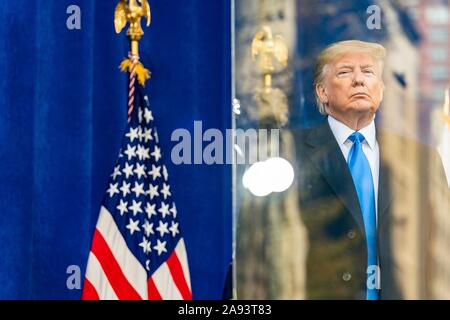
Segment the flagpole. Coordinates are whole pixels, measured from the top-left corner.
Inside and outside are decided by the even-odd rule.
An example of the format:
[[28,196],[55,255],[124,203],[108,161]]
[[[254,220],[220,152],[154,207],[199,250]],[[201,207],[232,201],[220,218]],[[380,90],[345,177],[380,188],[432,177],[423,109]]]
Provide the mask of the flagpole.
[[150,7],[147,0],[141,0],[139,5],[136,0],[120,0],[116,7],[114,17],[115,30],[118,35],[129,22],[129,27],[126,34],[130,40],[130,45],[131,49],[128,58],[123,60],[120,66],[121,70],[129,73],[128,109],[127,111],[128,121],[130,121],[134,108],[134,94],[136,77],[141,85],[144,86],[147,79],[150,78],[150,71],[144,67],[139,58],[139,42],[143,36],[144,32],[141,26],[141,18],[146,17],[146,26],[149,27],[151,22],[151,14]]

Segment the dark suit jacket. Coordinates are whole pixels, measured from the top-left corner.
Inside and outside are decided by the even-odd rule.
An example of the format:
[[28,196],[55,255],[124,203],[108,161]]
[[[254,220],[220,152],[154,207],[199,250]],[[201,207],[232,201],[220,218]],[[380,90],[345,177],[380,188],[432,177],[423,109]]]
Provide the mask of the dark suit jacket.
[[[294,131],[297,160],[295,167],[301,217],[308,231],[309,247],[307,263],[307,299],[365,299],[367,256],[363,220],[357,196],[348,166],[326,120],[323,124],[313,128]],[[428,195],[438,182],[440,190],[448,190],[441,163],[436,153],[432,149],[407,139],[377,129],[377,138],[380,149],[380,163],[378,195],[378,245],[381,273],[381,299],[415,299],[426,298],[428,265],[430,260],[428,244],[433,213],[430,208]],[[430,184],[430,175],[441,175]]]

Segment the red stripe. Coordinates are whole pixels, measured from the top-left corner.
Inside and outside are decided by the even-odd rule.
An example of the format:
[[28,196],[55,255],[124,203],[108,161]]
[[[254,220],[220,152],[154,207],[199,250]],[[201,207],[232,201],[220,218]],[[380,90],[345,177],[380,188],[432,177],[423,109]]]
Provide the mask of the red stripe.
[[92,253],[96,256],[102,267],[111,285],[119,300],[143,300],[136,291],[131,285],[126,278],[123,272],[118,264],[109,247],[107,243],[99,231],[96,229],[94,234],[92,248]]
[[175,251],[173,251],[173,252],[166,262],[172,275],[172,277],[174,281],[184,300],[192,300],[192,294],[188,286],[183,272],[182,267],[178,258]]
[[162,298],[152,278],[150,277],[148,280],[148,299],[151,300],[162,300]]
[[95,288],[90,282],[87,278],[85,278],[84,283],[83,290],[81,298],[83,300],[99,300],[99,296]]

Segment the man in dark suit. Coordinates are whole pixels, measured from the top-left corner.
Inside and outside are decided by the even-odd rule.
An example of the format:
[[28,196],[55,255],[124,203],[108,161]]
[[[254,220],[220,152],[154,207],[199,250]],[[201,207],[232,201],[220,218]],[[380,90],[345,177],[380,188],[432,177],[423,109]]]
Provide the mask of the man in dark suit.
[[320,112],[327,116],[327,121],[316,127],[294,132],[297,156],[296,181],[299,192],[301,217],[308,231],[309,246],[306,270],[307,288],[307,297],[315,299],[417,299],[427,297],[430,254],[428,244],[431,238],[433,208],[429,202],[430,185],[423,182],[433,173],[438,173],[437,184],[448,195],[448,189],[443,170],[438,157],[434,151],[420,144],[377,129],[374,120],[383,97],[384,85],[382,79],[383,60],[386,50],[379,44],[351,40],[336,43],[326,48],[317,59],[315,74],[315,90]]

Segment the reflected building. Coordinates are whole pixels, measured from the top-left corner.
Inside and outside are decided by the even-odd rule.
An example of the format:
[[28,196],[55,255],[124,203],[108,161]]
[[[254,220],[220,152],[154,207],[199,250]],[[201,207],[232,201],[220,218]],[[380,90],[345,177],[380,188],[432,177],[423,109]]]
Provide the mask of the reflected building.
[[[414,0],[412,1],[402,1],[405,7],[413,18],[422,37],[419,49],[419,63],[420,69],[417,74],[419,85],[418,95],[419,103],[419,108],[421,115],[421,131],[425,133],[429,132],[431,123],[428,121],[431,111],[436,108],[442,106],[445,90],[449,82],[450,66],[449,52],[450,48],[450,9],[448,0],[434,0],[422,1]],[[423,140],[426,142],[432,142],[428,140]]]
[[[422,36],[422,40],[419,47],[419,56],[417,78],[418,85],[417,94],[419,118],[418,122],[422,141],[436,147],[439,138],[445,127],[442,117],[442,107],[444,103],[445,91],[449,84],[450,60],[450,8],[448,0],[416,1],[402,1],[403,5],[408,9],[409,13],[413,18]],[[422,185],[427,187],[430,197],[429,202],[423,207],[427,215],[427,223],[429,227],[429,235],[426,240],[428,247],[428,257],[426,267],[427,284],[425,289],[429,298],[434,299],[450,299],[450,257],[447,252],[450,245],[450,201],[447,187],[439,184],[436,178],[443,174],[438,166],[433,166],[434,160],[430,158],[423,171],[427,169],[430,174],[422,177]]]
[[[393,198],[398,200],[392,203],[392,212],[391,249],[397,268],[392,271],[397,282],[395,285],[404,299],[424,299],[426,250],[423,246],[425,234],[422,205],[427,200],[421,182],[419,154],[415,144],[405,144],[397,139],[383,141],[384,153],[379,155],[389,165],[390,179],[389,187]],[[391,1],[379,1],[383,16],[383,27],[387,27],[389,35],[381,43],[387,50],[383,74],[383,79],[386,87],[382,104],[377,120],[379,129],[388,131],[407,138],[415,138],[420,132],[419,126],[418,89],[419,54],[417,48],[418,38],[413,24],[403,24],[399,16],[399,8],[394,7]],[[389,151],[401,150],[402,159],[398,158],[398,153]],[[394,285],[383,283],[383,287]]]
[[[440,186],[436,180],[438,176],[444,174],[439,166],[430,166],[431,173],[429,180],[429,185],[433,188],[432,197],[429,205],[431,210],[437,213],[433,217],[433,221],[430,240],[430,251],[429,270],[428,275],[430,279],[428,290],[430,297],[434,299],[450,299],[450,256],[448,252],[450,245],[450,197],[448,197],[449,186]],[[450,124],[447,124],[442,121],[442,109],[435,109],[431,118],[433,131],[432,134],[436,141],[441,137],[444,130],[450,131]],[[450,135],[448,134],[446,135],[447,139]],[[450,140],[445,143],[450,144]]]
[[[237,299],[305,299],[307,236],[300,215],[298,205],[298,195],[295,186],[291,186],[287,191],[280,193],[273,193],[265,197],[256,197],[243,187],[241,182],[243,171],[247,168],[238,166],[238,181],[236,187],[239,195],[236,262],[237,268]],[[242,113],[237,118],[237,128],[272,128],[281,125],[274,120],[280,118],[279,112],[286,112],[277,105],[273,106],[273,118],[268,115],[254,95],[262,85],[261,74],[251,56],[251,45],[254,35],[264,25],[270,26],[274,35],[280,35],[284,38],[289,49],[289,58],[294,55],[296,37],[295,0],[276,1],[265,0],[261,1],[236,1],[236,64],[235,71],[237,96],[241,101]],[[292,65],[285,70],[275,73],[273,79],[273,87],[281,89],[289,98],[292,90]],[[290,131],[284,128],[281,132],[280,156],[291,162],[294,161],[294,144]],[[264,119],[260,118],[264,112]]]

